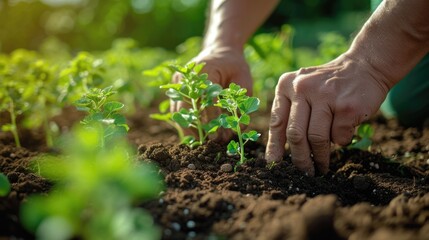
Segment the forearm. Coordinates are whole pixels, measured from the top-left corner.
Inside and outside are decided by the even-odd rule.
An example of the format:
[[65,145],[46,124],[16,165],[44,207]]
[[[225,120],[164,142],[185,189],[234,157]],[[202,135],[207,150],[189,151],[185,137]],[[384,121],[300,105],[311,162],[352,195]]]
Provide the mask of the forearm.
[[371,68],[380,74],[379,78],[388,90],[408,73],[429,50],[429,0],[384,0],[359,33],[346,55],[347,55],[358,61],[363,61],[368,63]]
[[242,49],[248,39],[264,21],[266,19],[277,4],[279,0],[212,0],[210,12],[210,17],[204,41],[204,45],[203,48],[214,47],[230,47],[238,49]]

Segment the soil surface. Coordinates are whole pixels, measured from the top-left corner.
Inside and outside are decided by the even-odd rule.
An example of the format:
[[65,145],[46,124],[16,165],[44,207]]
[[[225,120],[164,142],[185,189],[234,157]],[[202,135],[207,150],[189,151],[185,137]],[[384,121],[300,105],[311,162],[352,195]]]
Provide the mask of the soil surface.
[[[370,122],[375,129],[374,143],[370,152],[333,147],[329,174],[310,177],[298,171],[291,163],[288,155],[278,164],[268,167],[263,158],[265,149],[267,117],[254,117],[256,123],[250,127],[264,133],[261,142],[247,145],[249,162],[234,169],[237,158],[226,154],[224,145],[211,141],[195,149],[176,144],[177,140],[174,131],[164,124],[150,120],[147,113],[137,113],[128,120],[132,130],[129,135],[130,141],[137,146],[139,160],[157,163],[168,187],[157,199],[140,205],[152,214],[156,223],[162,227],[163,239],[429,239],[429,127],[420,129],[400,127],[397,122],[377,117]],[[19,223],[19,207],[29,194],[48,192],[51,186],[49,182],[30,171],[31,159],[43,152],[50,150],[43,146],[40,133],[26,132],[23,149],[14,147],[10,136],[2,133],[0,137],[0,171],[7,175],[12,185],[12,192],[6,197],[0,198],[0,239],[32,239],[33,235],[25,231]],[[70,127],[70,122],[61,123],[61,117],[57,122],[64,128]]]

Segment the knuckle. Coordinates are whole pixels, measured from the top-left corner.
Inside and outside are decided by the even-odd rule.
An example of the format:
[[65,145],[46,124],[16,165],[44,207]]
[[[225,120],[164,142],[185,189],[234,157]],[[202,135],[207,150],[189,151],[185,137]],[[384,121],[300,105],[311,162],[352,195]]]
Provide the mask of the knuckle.
[[353,114],[357,112],[358,110],[356,106],[357,105],[347,101],[342,101],[336,105],[336,112],[338,112],[346,114]]
[[300,128],[298,128],[293,126],[289,126],[291,127],[288,127],[286,135],[288,140],[291,144],[296,145],[303,143],[305,140],[305,136],[304,131]]
[[328,145],[329,145],[330,141],[328,137],[322,135],[317,133],[309,133],[308,135],[308,139],[311,145],[315,147],[324,147]]
[[282,126],[282,122],[283,123],[282,119],[279,115],[277,111],[273,111],[271,115],[270,122],[270,128],[276,128],[274,129],[280,128],[278,127]]

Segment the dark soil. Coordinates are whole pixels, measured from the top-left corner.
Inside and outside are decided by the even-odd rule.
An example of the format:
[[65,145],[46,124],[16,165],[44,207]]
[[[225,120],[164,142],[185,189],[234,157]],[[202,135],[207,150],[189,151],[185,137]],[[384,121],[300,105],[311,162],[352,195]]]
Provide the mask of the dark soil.
[[[290,162],[288,156],[278,165],[267,167],[263,158],[265,149],[263,144],[257,143],[248,145],[250,161],[233,171],[237,159],[226,155],[225,146],[211,142],[192,150],[185,146],[175,144],[177,138],[172,130],[167,126],[148,120],[147,114],[139,113],[130,119],[131,132],[130,139],[138,148],[138,159],[156,163],[165,177],[167,188],[158,199],[142,204],[153,216],[157,224],[163,228],[163,239],[429,239],[429,129],[402,128],[394,121],[387,121],[380,117],[371,120],[376,132],[371,152],[335,148],[332,153],[330,171],[327,175],[307,176],[298,171]],[[19,223],[19,205],[29,194],[47,192],[52,184],[29,170],[31,159],[45,149],[36,141],[38,147],[28,145],[32,138],[29,132],[26,147],[19,149],[13,147],[9,136],[0,136],[0,171],[6,174],[11,181],[13,190],[8,196],[0,199],[0,239],[31,239],[32,235],[26,232]],[[266,131],[267,118],[255,118],[258,131]]]

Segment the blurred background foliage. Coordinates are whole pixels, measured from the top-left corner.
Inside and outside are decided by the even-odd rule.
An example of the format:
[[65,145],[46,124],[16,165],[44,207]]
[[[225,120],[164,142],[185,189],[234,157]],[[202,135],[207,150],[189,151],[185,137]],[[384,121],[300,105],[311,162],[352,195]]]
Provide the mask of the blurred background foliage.
[[[209,1],[205,0],[0,0],[0,51],[8,53],[18,48],[37,49],[49,42],[64,43],[61,48],[75,52],[82,50],[91,51],[108,49],[117,38],[134,38],[140,47],[162,47],[171,50],[190,37],[202,35],[206,23],[207,7]],[[364,20],[369,14],[370,0],[282,0],[277,8],[259,32],[268,32],[279,31],[284,23],[294,26],[294,46],[302,46],[317,47],[322,32],[334,31],[347,38],[361,26]]]

